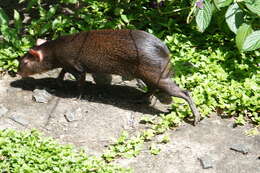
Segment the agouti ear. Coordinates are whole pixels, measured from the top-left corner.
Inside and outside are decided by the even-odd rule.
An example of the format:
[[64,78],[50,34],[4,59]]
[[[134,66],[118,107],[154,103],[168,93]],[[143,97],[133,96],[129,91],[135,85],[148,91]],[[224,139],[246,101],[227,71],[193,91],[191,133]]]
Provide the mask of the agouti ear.
[[39,46],[48,41],[44,39],[37,39],[36,44],[36,46]]
[[42,62],[43,60],[43,55],[41,51],[39,50],[30,49],[29,52],[32,56],[33,54],[33,56],[37,61]]

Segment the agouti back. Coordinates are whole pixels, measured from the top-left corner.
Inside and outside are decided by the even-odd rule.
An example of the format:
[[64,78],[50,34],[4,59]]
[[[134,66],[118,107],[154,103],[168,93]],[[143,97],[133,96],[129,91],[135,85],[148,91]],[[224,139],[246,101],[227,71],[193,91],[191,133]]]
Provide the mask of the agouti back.
[[68,72],[74,75],[81,86],[85,80],[85,73],[106,74],[114,74],[137,78],[145,82],[151,91],[158,89],[172,96],[183,98],[187,101],[193,113],[196,124],[199,121],[200,117],[199,113],[192,99],[187,92],[180,89],[170,78],[170,67],[169,50],[163,42],[151,34],[138,30],[94,30],[92,31],[82,32],[72,35],[63,36],[53,41],[47,41],[39,40],[36,46],[29,50],[27,54],[19,60],[18,73],[24,77],[56,68],[63,68],[58,78],[62,79],[67,71]]

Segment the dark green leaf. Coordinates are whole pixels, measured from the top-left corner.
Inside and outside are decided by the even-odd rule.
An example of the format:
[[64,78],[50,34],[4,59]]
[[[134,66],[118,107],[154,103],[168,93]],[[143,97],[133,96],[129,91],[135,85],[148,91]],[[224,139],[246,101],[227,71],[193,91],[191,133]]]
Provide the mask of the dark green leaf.
[[39,3],[39,0],[30,0],[27,6],[27,10],[28,9],[32,8],[35,4]]
[[229,5],[234,1],[232,0],[215,0],[213,1],[215,5],[218,9],[219,9],[223,7],[225,7]]
[[207,1],[209,0],[205,0],[202,8],[197,7],[196,19],[197,27],[200,32],[204,32],[205,30],[208,26],[211,20],[212,14],[212,5]]
[[242,50],[245,51],[250,51],[255,50],[260,48],[260,30],[252,32],[250,35],[249,34],[245,40],[245,42],[244,42]]
[[239,7],[237,3],[235,3],[230,6],[229,7],[225,15],[226,21],[231,31],[235,33],[237,32],[237,30],[242,23],[244,23],[244,15],[245,15],[244,13]]
[[0,25],[8,25],[8,21],[9,21],[8,17],[2,8],[0,8]]
[[245,23],[243,24],[238,28],[236,38],[236,44],[239,50],[242,50],[243,45],[246,38],[249,34],[253,32],[253,30],[251,26],[252,25],[249,25]]

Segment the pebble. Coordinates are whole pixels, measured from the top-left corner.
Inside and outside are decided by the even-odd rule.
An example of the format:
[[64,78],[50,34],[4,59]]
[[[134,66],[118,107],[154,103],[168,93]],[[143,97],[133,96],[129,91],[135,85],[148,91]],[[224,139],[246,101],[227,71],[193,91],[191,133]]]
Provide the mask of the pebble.
[[75,109],[67,110],[64,115],[67,121],[70,122],[80,120],[82,117],[82,112],[81,108],[79,108]]
[[0,105],[0,117],[4,115],[8,112],[8,109],[2,105]]
[[33,92],[33,100],[37,102],[38,103],[48,103],[52,97],[51,93],[50,95],[46,90],[35,89]]
[[27,126],[29,123],[29,121],[24,118],[23,115],[19,114],[14,114],[9,118],[16,122],[24,126]]
[[232,150],[239,152],[243,154],[247,154],[249,151],[249,150],[245,145],[241,144],[234,144],[229,148]]
[[207,155],[205,155],[197,159],[201,160],[200,161],[203,168],[204,169],[214,168],[213,167],[213,163],[211,157]]

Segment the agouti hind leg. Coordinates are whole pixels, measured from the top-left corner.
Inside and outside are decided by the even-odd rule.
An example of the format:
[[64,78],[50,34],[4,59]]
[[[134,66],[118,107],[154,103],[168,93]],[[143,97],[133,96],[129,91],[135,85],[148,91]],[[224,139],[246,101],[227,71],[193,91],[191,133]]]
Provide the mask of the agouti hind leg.
[[159,88],[172,96],[181,98],[185,100],[188,103],[191,110],[193,114],[194,118],[194,125],[195,125],[199,122],[200,118],[200,114],[195,105],[191,97],[188,92],[183,90],[175,83],[169,78],[166,78],[159,80],[158,85]]

